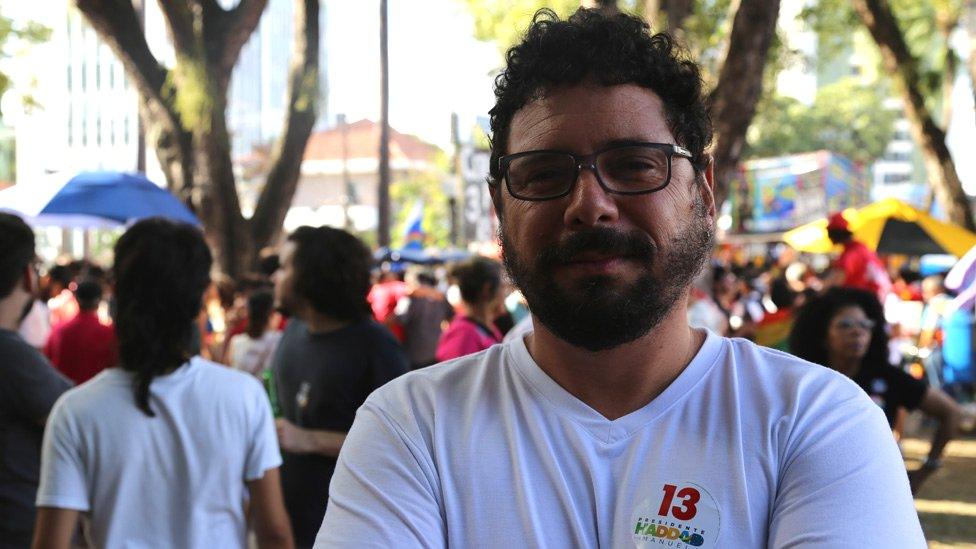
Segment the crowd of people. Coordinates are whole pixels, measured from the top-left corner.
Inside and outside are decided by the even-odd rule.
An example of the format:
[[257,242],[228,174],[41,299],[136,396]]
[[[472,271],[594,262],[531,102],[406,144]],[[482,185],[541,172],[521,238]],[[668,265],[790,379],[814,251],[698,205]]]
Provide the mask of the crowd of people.
[[[672,539],[694,547],[847,546],[868,539],[877,546],[918,547],[925,543],[910,497],[940,467],[942,453],[964,420],[958,401],[972,398],[972,375],[947,367],[952,297],[938,276],[920,278],[905,264],[891,277],[885,263],[855,238],[842,214],[831,217],[827,232],[844,251],[821,269],[779,244],[750,257],[715,243],[712,167],[705,151],[711,136],[697,65],[681,57],[668,35],[651,35],[640,20],[582,9],[566,21],[541,11],[497,82],[490,188],[500,223],[501,259],[476,256],[447,267],[377,265],[363,241],[339,228],[302,226],[262,255],[255,272],[235,281],[217,275],[201,230],[155,217],[134,223],[118,240],[110,268],[81,261],[41,269],[31,229],[17,216],[0,213],[0,481],[0,547],[245,547],[250,538],[260,547],[485,546],[500,532],[517,545],[563,547],[622,546]],[[895,443],[907,411],[918,408],[936,423],[928,460],[907,474]]]

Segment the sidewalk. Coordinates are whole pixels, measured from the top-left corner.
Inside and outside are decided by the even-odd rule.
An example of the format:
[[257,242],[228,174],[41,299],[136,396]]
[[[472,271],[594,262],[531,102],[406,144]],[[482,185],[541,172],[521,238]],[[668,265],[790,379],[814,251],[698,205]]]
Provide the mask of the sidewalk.
[[[976,548],[976,434],[971,432],[949,443],[943,456],[943,467],[924,484],[916,498],[916,506],[930,548]],[[929,448],[928,436],[918,435],[904,437],[901,444],[907,467],[913,469],[923,461]]]

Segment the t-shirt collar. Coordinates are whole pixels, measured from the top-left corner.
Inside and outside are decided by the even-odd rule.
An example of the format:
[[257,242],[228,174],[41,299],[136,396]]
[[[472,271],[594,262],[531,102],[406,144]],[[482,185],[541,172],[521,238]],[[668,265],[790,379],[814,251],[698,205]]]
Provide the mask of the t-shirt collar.
[[567,391],[543,371],[530,355],[523,338],[519,338],[507,344],[506,356],[516,370],[540,396],[560,414],[568,417],[592,433],[594,437],[606,443],[610,443],[628,437],[665,413],[675,404],[685,398],[689,398],[692,391],[718,361],[725,350],[726,340],[707,329],[705,341],[695,356],[674,381],[652,401],[643,407],[615,420],[610,420]]

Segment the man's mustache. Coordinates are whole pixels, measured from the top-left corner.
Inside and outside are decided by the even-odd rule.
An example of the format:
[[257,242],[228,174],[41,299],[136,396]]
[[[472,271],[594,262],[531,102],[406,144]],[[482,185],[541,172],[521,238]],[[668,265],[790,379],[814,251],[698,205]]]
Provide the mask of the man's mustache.
[[580,255],[584,253],[595,253],[603,255],[625,256],[646,262],[652,261],[657,252],[657,248],[653,242],[644,235],[636,232],[624,232],[602,227],[572,233],[561,241],[542,249],[537,258],[537,266],[542,267],[551,267],[572,262]]

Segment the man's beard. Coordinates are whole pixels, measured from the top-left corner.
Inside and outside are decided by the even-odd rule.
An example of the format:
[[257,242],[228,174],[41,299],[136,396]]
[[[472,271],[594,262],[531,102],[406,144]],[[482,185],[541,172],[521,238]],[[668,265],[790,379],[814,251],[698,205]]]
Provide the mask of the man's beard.
[[[501,225],[500,232],[503,260],[514,283],[522,292],[533,315],[548,329],[561,339],[573,345],[593,352],[613,348],[640,338],[654,329],[673,308],[700,271],[712,251],[714,231],[708,220],[704,204],[700,196],[694,206],[694,218],[674,237],[665,250],[661,250],[644,234],[637,231],[625,232],[599,227],[573,233],[562,241],[546,247],[530,263],[521,257]],[[643,271],[634,282],[621,288],[611,276],[598,275],[582,278],[568,287],[559,286],[553,275],[555,269],[585,252],[626,257],[626,261],[636,261],[642,265]]]

